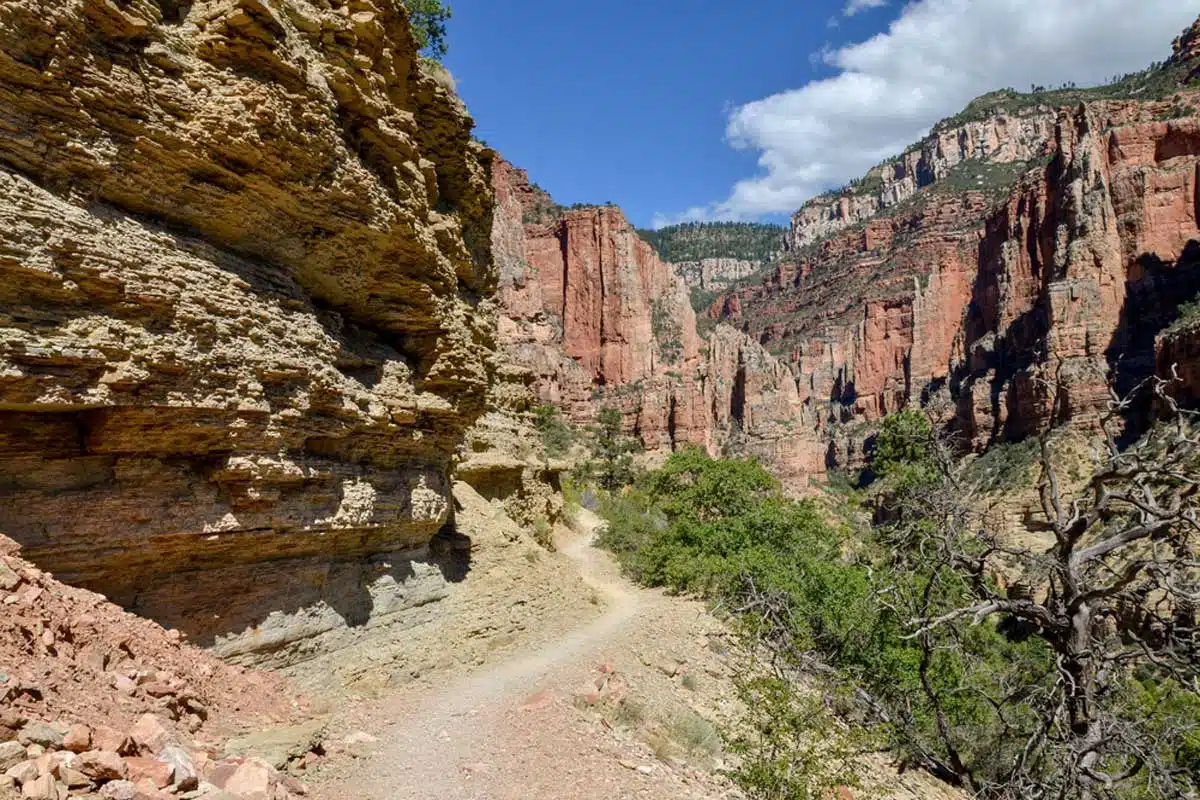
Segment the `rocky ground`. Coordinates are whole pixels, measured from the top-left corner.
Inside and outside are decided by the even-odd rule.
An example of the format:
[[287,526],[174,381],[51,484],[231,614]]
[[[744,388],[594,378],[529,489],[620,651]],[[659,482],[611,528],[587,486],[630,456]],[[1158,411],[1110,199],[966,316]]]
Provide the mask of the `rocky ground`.
[[[1,539],[0,594],[8,612],[0,625],[0,664],[6,690],[0,712],[0,796],[55,800],[69,796],[164,800],[168,797],[258,800],[369,798],[523,798],[723,798],[740,796],[722,773],[732,762],[718,731],[736,721],[741,709],[733,688],[729,633],[702,603],[631,585],[590,539],[600,521],[587,511],[576,512],[573,529],[557,529],[557,553],[540,548],[504,512],[501,501],[488,501],[463,483],[455,488],[460,530],[472,544],[473,568],[438,616],[411,634],[405,657],[386,652],[351,669],[344,663],[322,663],[294,680],[232,667],[185,643],[179,635],[123,612],[96,594],[65,586],[16,556],[16,545]],[[863,762],[872,797],[954,797],[945,788],[920,774],[897,775],[883,758]],[[299,682],[315,694],[311,702],[295,693]]]
[[[729,632],[702,603],[635,586],[622,578],[610,557],[590,544],[598,519],[585,510],[576,515],[574,531],[559,530],[559,544],[587,585],[603,598],[603,612],[580,624],[570,619],[544,620],[543,632],[557,624],[559,634],[485,663],[475,670],[433,674],[391,695],[353,700],[332,715],[327,740],[340,743],[335,757],[317,760],[306,775],[312,797],[322,800],[344,798],[470,800],[596,798],[728,798],[741,796],[721,772],[732,763],[717,729],[734,721],[741,710],[732,687]],[[953,798],[955,794],[923,774],[898,775],[883,758],[863,762],[870,797]],[[847,787],[842,797],[858,796]]]

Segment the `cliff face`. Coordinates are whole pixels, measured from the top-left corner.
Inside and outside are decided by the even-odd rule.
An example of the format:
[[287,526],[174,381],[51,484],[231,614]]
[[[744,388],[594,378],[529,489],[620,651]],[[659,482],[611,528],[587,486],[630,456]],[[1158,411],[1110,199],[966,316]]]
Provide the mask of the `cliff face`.
[[[758,285],[736,289],[714,303],[710,313],[735,324],[788,361],[799,381],[803,401],[820,412],[833,463],[853,462],[861,453],[861,442],[837,442],[847,423],[871,422],[910,403],[919,403],[981,447],[996,439],[1019,438],[1057,421],[1093,421],[1107,405],[1109,376],[1126,392],[1169,362],[1190,361],[1187,336],[1159,336],[1200,287],[1196,260],[1185,255],[1200,236],[1197,172],[1200,167],[1200,118],[1194,91],[1161,102],[1097,101],[1059,112],[1047,143],[1027,142],[1029,151],[1048,155],[1021,177],[1011,172],[1003,185],[986,185],[998,175],[979,160],[959,166],[979,175],[968,188],[936,182],[905,203],[802,248]],[[809,236],[800,213],[793,242]]]
[[953,169],[967,162],[995,164],[1023,164],[1044,154],[1052,140],[1057,110],[1046,107],[1035,107],[1010,115],[1004,114],[937,130],[893,161],[875,167],[855,186],[840,193],[814,198],[793,215],[787,242],[791,250],[799,250],[841,230],[869,220],[879,213],[908,201],[924,188],[946,179]]
[[627,427],[651,449],[668,448],[683,442],[706,444],[708,436],[700,341],[686,286],[643,240],[615,206],[567,211],[547,222],[525,223],[526,211],[541,199],[524,172],[498,162],[494,175],[497,194],[496,253],[500,269],[501,341],[513,359],[532,371],[540,400],[560,406],[577,422],[592,421],[599,406],[608,403],[623,410]]
[[562,212],[549,220],[540,210],[553,205],[544,194],[529,184],[526,173],[498,161],[494,173],[498,204],[492,236],[500,274],[500,339],[510,360],[529,369],[539,401],[559,406],[577,423],[591,422],[602,405],[621,408],[628,431],[652,451],[665,451],[690,442],[716,453],[727,451],[758,455],[788,482],[824,470],[825,444],[815,435],[816,417],[804,407],[795,379],[785,365],[741,332],[719,325],[705,341],[698,335],[687,282],[639,237],[618,209],[610,207]]
[[673,265],[677,274],[682,278],[689,288],[703,292],[718,292],[726,289],[739,280],[752,275],[762,269],[764,265],[761,261],[732,258],[706,258],[694,261],[675,262]]
[[64,580],[94,589],[231,657],[287,664],[355,640],[367,629],[411,623],[416,609],[441,595],[454,571],[452,547],[427,548],[434,535],[452,528],[449,469],[466,431],[487,408],[494,372],[494,321],[481,301],[497,284],[490,246],[492,203],[486,152],[470,139],[471,122],[454,99],[421,73],[406,18],[391,2],[347,2],[10,0],[0,3],[0,413],[0,529],[23,544],[28,557]]

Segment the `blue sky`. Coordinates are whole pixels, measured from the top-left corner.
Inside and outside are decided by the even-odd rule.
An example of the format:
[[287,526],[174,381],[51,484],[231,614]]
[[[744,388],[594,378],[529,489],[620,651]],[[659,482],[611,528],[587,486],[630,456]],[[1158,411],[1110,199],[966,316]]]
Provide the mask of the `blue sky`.
[[687,219],[754,218],[781,220],[811,195],[844,182],[918,138],[935,121],[960,109],[970,98],[993,88],[1073,80],[1086,85],[1166,57],[1171,39],[1200,14],[1200,0],[915,0],[906,5],[886,0],[758,0],[744,4],[674,0],[610,0],[606,3],[554,0],[454,0],[447,63],[477,123],[477,134],[529,174],[561,203],[614,201],[640,226]]

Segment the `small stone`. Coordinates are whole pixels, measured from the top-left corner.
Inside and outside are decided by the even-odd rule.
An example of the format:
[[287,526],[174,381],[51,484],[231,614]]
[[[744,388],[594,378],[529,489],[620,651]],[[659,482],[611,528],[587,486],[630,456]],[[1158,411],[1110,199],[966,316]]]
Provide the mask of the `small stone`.
[[25,760],[9,768],[4,774],[15,780],[16,784],[23,785],[39,777],[39,770],[35,761],[31,760]]
[[108,751],[100,751],[94,750],[79,754],[72,767],[96,780],[117,780],[126,778],[128,774],[128,768],[125,762],[118,754]]
[[124,761],[128,769],[128,779],[136,783],[147,781],[153,784],[155,789],[161,789],[172,785],[174,771],[171,765],[155,758],[145,757],[130,757]]
[[35,744],[45,747],[57,749],[62,747],[64,737],[64,733],[45,723],[34,721],[30,721],[20,731],[18,738],[24,745]]
[[26,759],[25,747],[16,741],[10,741],[8,742],[0,743],[0,771],[6,770]]
[[133,696],[137,689],[137,684],[131,679],[123,675],[118,674],[113,677],[113,684],[117,691],[127,696]]
[[29,759],[36,759],[45,753],[46,748],[39,744],[31,744],[26,747],[26,757]]
[[249,759],[238,766],[219,787],[232,794],[256,800],[266,800],[270,797],[275,782],[274,777],[275,772],[268,763],[256,759]]
[[134,783],[124,780],[120,780],[107,783],[100,788],[99,795],[107,800],[138,800],[138,788]]
[[21,578],[13,570],[3,563],[0,563],[0,590],[11,591],[15,589],[21,582]]
[[172,784],[178,791],[189,791],[195,789],[198,784],[198,771],[190,754],[182,748],[176,745],[167,745],[159,755],[159,759],[170,767],[172,774]]
[[77,753],[85,752],[90,749],[92,736],[91,731],[86,725],[77,724],[72,726],[63,737],[63,745],[64,749]]
[[54,776],[46,774],[22,785],[22,797],[31,800],[58,800],[58,787]]
[[93,731],[91,737],[91,745],[93,749],[123,754],[130,752],[130,743],[128,737],[123,733],[110,727],[100,726]]
[[71,767],[60,770],[59,778],[71,789],[83,788],[91,786],[92,782],[90,778],[81,772]]
[[169,730],[159,718],[152,714],[144,714],[130,730],[130,737],[135,745],[141,752],[154,755],[160,752],[173,738]]

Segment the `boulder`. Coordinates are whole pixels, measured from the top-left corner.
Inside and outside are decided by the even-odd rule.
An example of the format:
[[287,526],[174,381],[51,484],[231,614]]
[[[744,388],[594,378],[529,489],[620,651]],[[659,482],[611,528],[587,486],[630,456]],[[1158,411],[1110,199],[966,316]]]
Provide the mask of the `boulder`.
[[277,769],[284,769],[292,760],[301,758],[308,752],[320,746],[325,727],[324,723],[319,720],[303,724],[266,730],[231,741],[225,747],[226,756],[230,758],[255,756],[262,759]]
[[25,747],[16,741],[0,742],[0,771],[5,771],[26,759]]
[[90,728],[85,725],[77,724],[71,726],[63,738],[62,748],[75,753],[81,753],[91,749],[92,734]]
[[214,773],[214,783],[223,790],[246,800],[271,800],[276,781],[277,773],[270,764],[260,759],[251,758],[238,764],[227,774]]
[[128,774],[128,767],[126,763],[118,754],[108,751],[98,751],[94,750],[79,754],[71,767],[96,780],[117,780],[126,778]]
[[34,780],[39,777],[40,772],[36,763],[34,760],[24,760],[10,767],[4,774],[13,779],[18,785],[23,785]]
[[54,776],[46,774],[22,785],[22,797],[31,800],[59,800],[59,788]]
[[176,745],[169,745],[164,747],[158,758],[170,767],[172,772],[172,786],[181,791],[189,791],[197,788],[199,773],[194,760],[188,751]]
[[19,732],[18,739],[21,743],[27,745],[34,744],[49,748],[57,749],[62,747],[64,738],[64,731],[40,721],[30,721],[23,726]]
[[128,779],[139,784],[145,781],[153,784],[155,789],[161,789],[172,785],[174,771],[171,765],[156,758],[148,757],[131,757],[124,760],[128,770]]
[[144,714],[130,730],[129,736],[137,750],[143,754],[156,755],[168,744],[172,741],[173,736],[169,729],[158,717],[152,714]]

